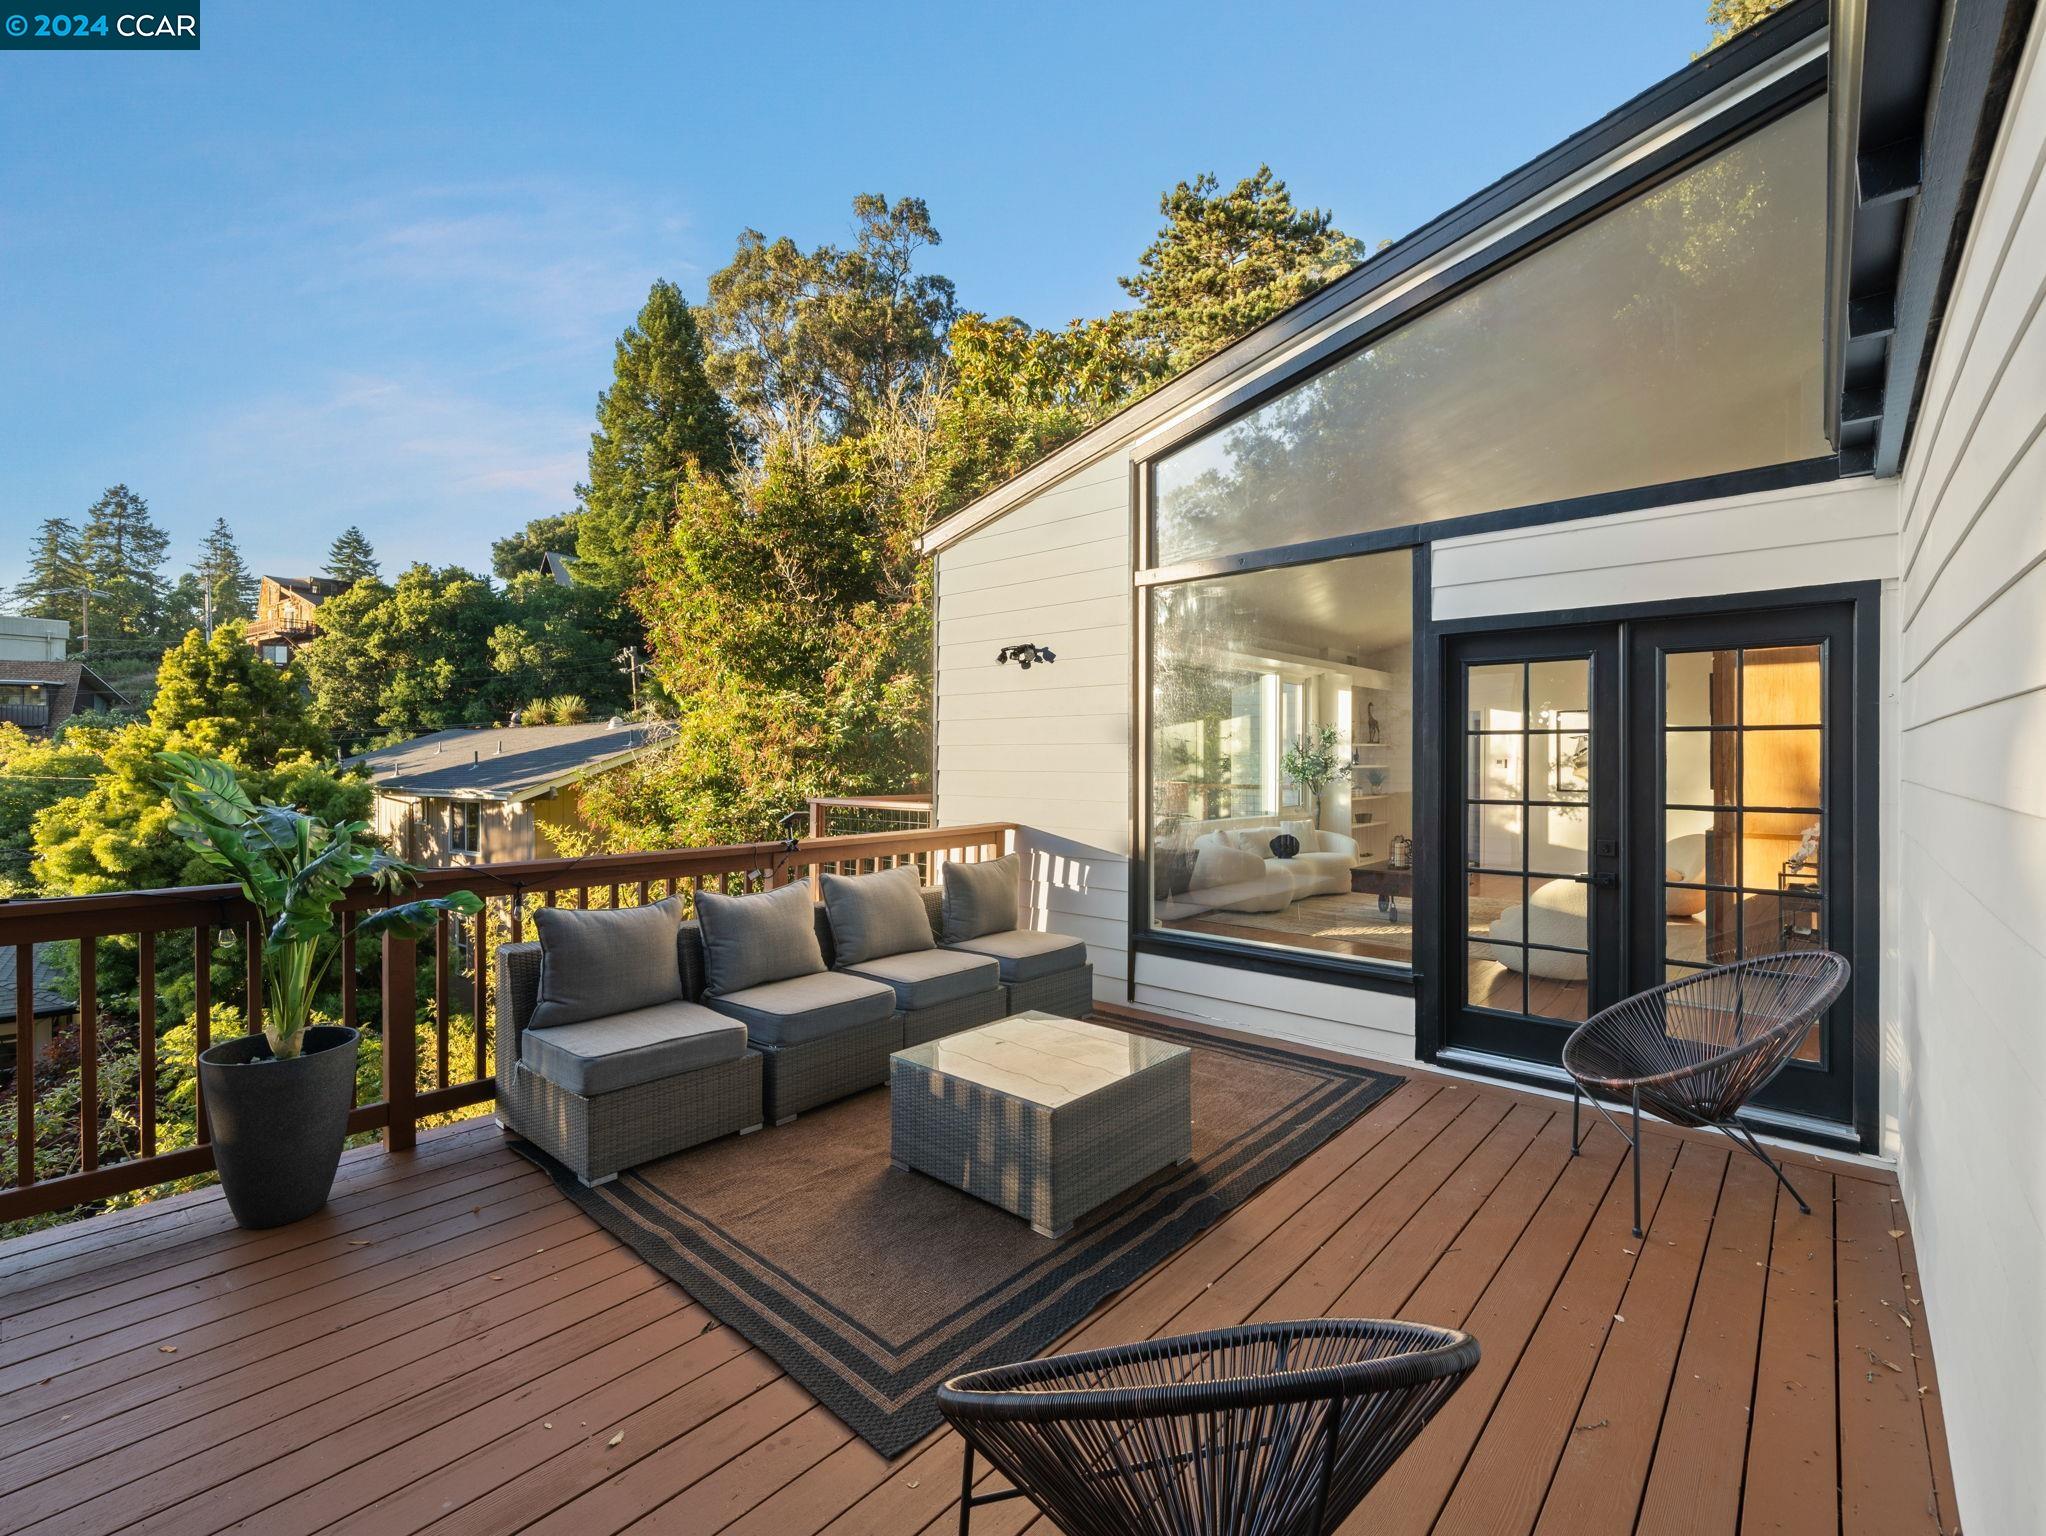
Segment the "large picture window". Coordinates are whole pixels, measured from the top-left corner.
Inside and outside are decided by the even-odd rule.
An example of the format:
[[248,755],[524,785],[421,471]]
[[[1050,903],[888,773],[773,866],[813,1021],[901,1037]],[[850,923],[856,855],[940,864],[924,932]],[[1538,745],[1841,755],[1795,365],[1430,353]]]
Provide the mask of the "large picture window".
[[1821,400],[1825,271],[1826,119],[1823,101],[1803,106],[1446,301],[1230,423],[1154,462],[1153,564],[1167,566],[1221,555],[1678,481],[1827,455]]
[[1414,952],[1412,726],[1412,555],[1402,551],[1149,588],[1151,919],[1154,930],[1410,967]]

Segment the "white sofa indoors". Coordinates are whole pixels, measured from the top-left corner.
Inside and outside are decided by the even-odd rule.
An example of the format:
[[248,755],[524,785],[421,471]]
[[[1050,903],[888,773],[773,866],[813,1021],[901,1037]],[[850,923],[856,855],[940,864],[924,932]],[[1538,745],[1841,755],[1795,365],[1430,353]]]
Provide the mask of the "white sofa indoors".
[[[1302,821],[1214,822],[1201,824],[1193,843],[1196,857],[1186,903],[1209,910],[1248,912],[1279,912],[1299,898],[1350,893],[1350,872],[1359,860],[1355,840]],[[1271,840],[1285,833],[1297,838],[1300,850],[1288,859],[1272,854]]]

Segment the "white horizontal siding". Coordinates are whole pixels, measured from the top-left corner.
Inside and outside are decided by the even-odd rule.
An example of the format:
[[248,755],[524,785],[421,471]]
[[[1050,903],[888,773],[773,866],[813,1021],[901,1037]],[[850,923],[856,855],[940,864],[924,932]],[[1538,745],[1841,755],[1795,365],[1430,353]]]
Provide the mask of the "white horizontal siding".
[[[1126,471],[1119,459],[1089,467],[937,557],[936,800],[941,825],[1001,819],[1021,823],[1033,925],[1087,942],[1099,999],[1119,1001],[1127,996],[1131,618],[1129,515]],[[993,661],[998,647],[1027,641],[1051,648],[1058,660],[1029,669]]]
[[1517,613],[1535,614],[1614,604],[1697,598],[1849,581],[1890,579],[1896,575],[1896,485],[1892,481],[1849,480],[1439,541],[1432,547],[1435,618],[1447,620]]
[[1411,996],[1360,989],[1153,954],[1137,954],[1136,959],[1136,1004],[1245,1031],[1386,1060],[1411,1062],[1414,1057],[1414,1003]]
[[1972,1531],[2033,1529],[2046,1500],[2046,1424],[2038,1384],[2046,1374],[2046,1309],[2038,1304],[2039,1275],[2046,1272],[2046,930],[2046,578],[2046,199],[2046,65],[2036,22],[1944,318],[1902,479],[1901,764],[1895,835],[1900,848],[1896,945],[1901,1020],[1900,1170],[1917,1246],[1963,1528]]

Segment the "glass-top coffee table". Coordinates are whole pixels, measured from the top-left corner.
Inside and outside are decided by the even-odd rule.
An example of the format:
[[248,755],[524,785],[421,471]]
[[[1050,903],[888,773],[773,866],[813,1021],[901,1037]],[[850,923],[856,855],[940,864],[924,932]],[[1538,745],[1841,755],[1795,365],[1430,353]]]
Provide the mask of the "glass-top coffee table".
[[1191,1156],[1191,1052],[1184,1047],[1069,1018],[1028,1012],[895,1053],[891,1057],[891,1157],[896,1166],[918,1171],[1018,1215],[1043,1236],[1061,1237],[1080,1217],[1162,1169]]

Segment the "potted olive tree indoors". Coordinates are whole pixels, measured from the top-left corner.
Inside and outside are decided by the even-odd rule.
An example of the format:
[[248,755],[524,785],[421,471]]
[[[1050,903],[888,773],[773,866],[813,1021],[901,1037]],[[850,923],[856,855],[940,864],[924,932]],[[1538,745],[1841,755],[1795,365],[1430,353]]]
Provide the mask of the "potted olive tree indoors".
[[[264,989],[263,1031],[213,1045],[199,1056],[199,1075],[218,1170],[229,1207],[243,1227],[269,1227],[300,1219],[324,1205],[337,1169],[353,1095],[359,1031],[312,1021],[314,1002],[339,947],[334,907],[356,880],[366,878],[385,894],[398,892],[419,870],[377,849],[362,822],[331,823],[291,808],[251,800],[227,764],[183,752],[160,752],[158,781],[176,814],[174,829],[204,860],[233,879],[266,922],[261,954]],[[355,927],[358,939],[372,939],[388,931],[416,940],[430,933],[440,913],[470,915],[481,909],[479,897],[464,891],[365,912]]]

